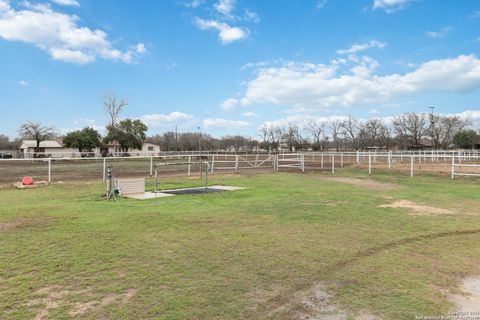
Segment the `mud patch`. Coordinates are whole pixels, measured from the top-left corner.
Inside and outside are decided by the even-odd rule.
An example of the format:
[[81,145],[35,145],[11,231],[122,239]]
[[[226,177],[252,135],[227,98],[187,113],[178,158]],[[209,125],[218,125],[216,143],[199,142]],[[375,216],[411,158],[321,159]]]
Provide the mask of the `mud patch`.
[[347,184],[358,187],[361,187],[369,189],[378,191],[395,190],[399,190],[404,188],[404,187],[396,184],[378,181],[370,179],[355,178],[341,177],[335,177],[316,175],[310,175],[311,178],[320,180],[336,182]]
[[[35,320],[40,320],[47,319],[51,310],[64,306],[69,310],[68,312],[71,317],[76,317],[96,310],[100,310],[103,307],[112,304],[126,304],[135,296],[137,291],[134,289],[129,289],[122,293],[109,293],[105,295],[97,294],[90,288],[79,290],[64,288],[60,286],[49,286],[37,290],[34,294],[41,297],[30,300],[26,305],[35,309],[36,313]],[[69,301],[74,297],[81,297],[85,302],[73,302]]]
[[429,206],[417,204],[417,203],[407,200],[399,200],[389,204],[380,205],[379,207],[384,208],[398,208],[407,209],[410,214],[417,215],[435,215],[454,214],[455,212],[451,210],[447,209]]
[[364,313],[355,316],[347,313],[343,308],[334,302],[334,295],[327,291],[324,283],[318,281],[311,289],[294,293],[290,299],[285,303],[273,309],[268,316],[275,318],[276,315],[281,314],[288,316],[289,319],[302,320],[345,320],[349,319],[358,320],[378,320],[380,319],[368,313]]
[[461,293],[457,294],[451,294],[449,299],[455,306],[454,312],[480,312],[480,277],[470,277],[464,279],[462,284],[460,288]]

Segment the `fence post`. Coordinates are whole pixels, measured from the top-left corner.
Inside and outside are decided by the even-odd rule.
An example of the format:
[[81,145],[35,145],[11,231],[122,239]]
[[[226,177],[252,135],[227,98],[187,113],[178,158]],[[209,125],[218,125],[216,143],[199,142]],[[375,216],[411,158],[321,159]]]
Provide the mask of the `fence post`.
[[150,159],[150,177],[154,176],[153,175],[153,156],[151,156]]
[[275,155],[274,162],[275,160],[275,170],[278,171],[279,169],[278,160],[279,162],[278,157],[278,155]]
[[341,153],[341,165],[339,166],[343,167],[344,166],[343,164],[344,160],[343,162],[344,157],[343,159],[343,153]]
[[371,154],[369,151],[368,160],[368,174],[371,175],[371,168],[372,170],[371,166],[372,160]]
[[333,153],[331,157],[332,163],[332,174],[335,174],[335,156]]
[[50,184],[51,180],[51,158],[49,158],[48,161],[48,181]]
[[391,151],[389,151],[388,154],[388,164],[390,170],[391,168]]
[[302,172],[305,172],[305,164],[304,153],[302,153],[301,156],[301,162],[302,168]]
[[410,166],[410,175],[411,179],[413,177],[413,173],[414,159],[414,155],[409,156],[411,157]]
[[211,169],[211,173],[215,172],[214,171],[215,159],[215,155],[213,155],[212,158]]
[[106,159],[104,156],[103,161],[103,181],[105,181],[106,177]]
[[192,175],[191,174],[191,154],[188,158],[188,176]]
[[235,162],[235,172],[239,171],[238,170],[238,165],[239,157],[237,154]]
[[361,163],[360,162],[359,152],[357,149],[356,156],[356,161],[357,165]]
[[452,162],[451,173],[451,177],[452,181],[454,179],[455,171],[455,154],[452,154]]
[[325,168],[324,167],[324,154],[322,151],[321,156],[321,169]]

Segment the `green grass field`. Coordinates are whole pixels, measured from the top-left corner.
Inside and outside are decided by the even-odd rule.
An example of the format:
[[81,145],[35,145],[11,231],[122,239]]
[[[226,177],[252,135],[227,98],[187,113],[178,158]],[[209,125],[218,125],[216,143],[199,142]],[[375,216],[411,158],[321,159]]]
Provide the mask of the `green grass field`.
[[[0,189],[0,319],[308,319],[321,319],[322,308],[310,305],[316,303],[351,320],[365,313],[376,317],[367,319],[414,319],[416,315],[446,314],[455,306],[448,300],[448,293],[457,291],[463,277],[480,274],[480,181],[471,179],[452,181],[446,177],[418,176],[411,180],[403,174],[377,172],[373,178],[378,183],[353,184],[325,179],[328,175],[283,173],[271,174],[211,176],[211,183],[246,187],[246,190],[202,195],[181,196],[143,201],[123,199],[117,202],[105,202],[101,196],[105,187],[100,183],[55,185],[33,190]],[[416,204],[450,210],[446,213],[412,214],[408,208],[379,207],[399,200],[408,200]],[[166,187],[202,184],[196,180],[174,178]],[[363,172],[344,170],[339,175],[365,177]],[[327,305],[317,292],[329,296]]]

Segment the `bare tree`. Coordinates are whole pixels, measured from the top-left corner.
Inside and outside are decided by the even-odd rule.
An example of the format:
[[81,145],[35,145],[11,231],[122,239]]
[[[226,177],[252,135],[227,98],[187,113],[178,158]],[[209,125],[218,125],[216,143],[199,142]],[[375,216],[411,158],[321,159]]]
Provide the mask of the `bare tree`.
[[364,138],[366,143],[371,147],[385,148],[389,149],[391,141],[391,136],[390,131],[386,124],[380,119],[371,119],[365,123],[364,129],[363,129],[365,137]]
[[36,153],[40,147],[40,142],[53,138],[55,135],[55,131],[53,127],[48,127],[44,126],[37,122],[28,121],[28,122],[22,125],[19,130],[19,134],[25,139],[31,139],[36,141]]
[[352,148],[354,149],[358,149],[359,147],[357,139],[360,129],[360,122],[351,116],[349,116],[346,120],[341,123],[342,134],[344,137],[346,141],[350,143]]
[[261,133],[262,133],[263,145],[269,149],[269,152],[274,151],[278,151],[282,138],[283,132],[281,128],[276,126],[263,125],[260,129]]
[[412,112],[408,113],[405,113],[395,118],[393,122],[394,128],[398,138],[402,141],[404,147],[412,146],[414,147],[418,147],[421,138],[426,132],[426,117],[425,113],[417,113]]
[[118,124],[119,116],[123,110],[128,104],[127,100],[124,98],[118,100],[116,96],[113,92],[112,94],[105,94],[103,98],[103,104],[108,117],[107,130],[113,130]]
[[449,148],[450,145],[453,144],[453,137],[460,131],[466,128],[471,124],[469,119],[462,119],[458,116],[443,116],[435,115],[431,117],[431,125],[430,129],[432,137],[434,141],[434,145],[445,149]]
[[337,152],[339,150],[340,142],[340,138],[341,128],[342,122],[338,120],[331,120],[329,123],[329,128],[330,136],[332,137],[332,141]]
[[325,146],[328,140],[328,138],[326,134],[326,122],[316,121],[317,120],[313,120],[309,122],[307,126],[307,130],[312,134],[313,142],[313,149],[317,151],[326,149],[325,148]]

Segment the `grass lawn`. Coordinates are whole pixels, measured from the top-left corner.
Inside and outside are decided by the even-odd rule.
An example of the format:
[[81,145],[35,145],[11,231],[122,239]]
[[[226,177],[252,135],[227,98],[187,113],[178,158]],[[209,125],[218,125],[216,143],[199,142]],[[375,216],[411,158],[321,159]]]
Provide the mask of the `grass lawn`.
[[[414,319],[415,315],[445,314],[455,306],[448,300],[448,292],[455,292],[464,277],[480,274],[480,181],[471,179],[452,181],[447,177],[418,176],[411,180],[405,174],[377,173],[371,179],[390,183],[385,188],[349,184],[323,178],[326,174],[271,174],[210,176],[211,183],[247,187],[241,191],[174,197],[141,201],[122,199],[116,203],[103,201],[104,185],[100,183],[55,185],[33,190],[0,189],[0,319],[67,319],[72,317],[90,319],[302,319],[316,312],[305,300],[313,302],[314,288],[319,286],[331,296],[330,301],[350,319],[362,314],[374,315],[378,319]],[[411,214],[407,208],[379,207],[398,200],[408,200],[418,204],[450,210],[448,214]],[[200,181],[176,178],[163,187],[202,185]],[[366,177],[364,171],[343,170],[338,175]]]

